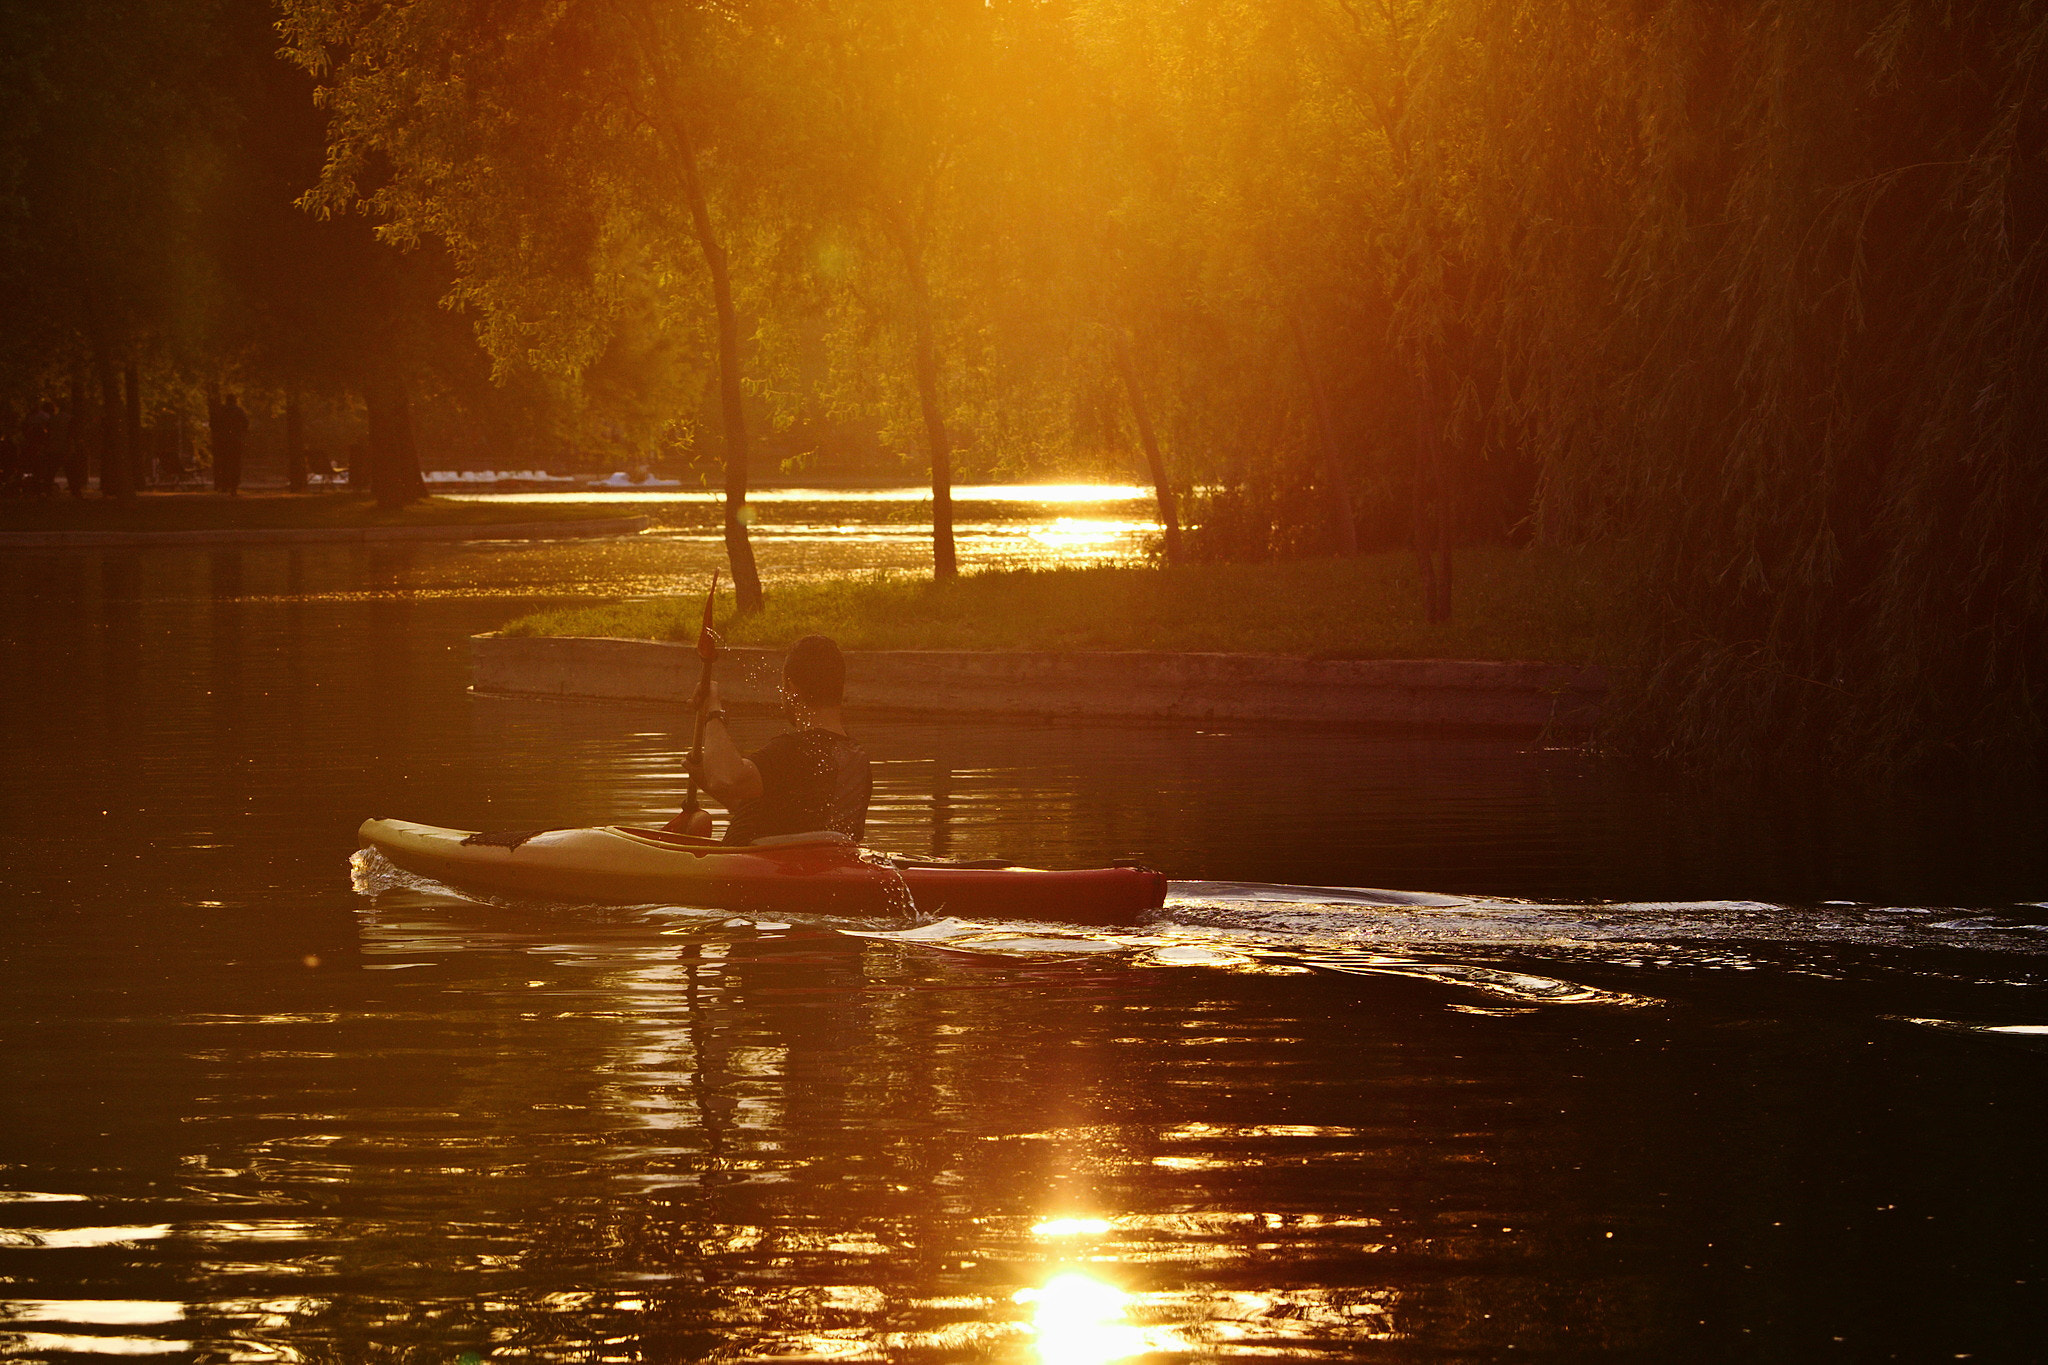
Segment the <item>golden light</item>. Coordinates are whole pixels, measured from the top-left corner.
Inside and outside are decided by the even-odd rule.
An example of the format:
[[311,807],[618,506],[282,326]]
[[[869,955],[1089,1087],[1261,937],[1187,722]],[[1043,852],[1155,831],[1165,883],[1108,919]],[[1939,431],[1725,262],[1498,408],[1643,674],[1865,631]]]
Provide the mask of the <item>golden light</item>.
[[1103,1365],[1139,1354],[1147,1348],[1143,1331],[1124,1320],[1130,1295],[1083,1272],[1070,1270],[1056,1274],[1043,1288],[1018,1290],[1013,1301],[1032,1307],[1031,1328],[1041,1365]]

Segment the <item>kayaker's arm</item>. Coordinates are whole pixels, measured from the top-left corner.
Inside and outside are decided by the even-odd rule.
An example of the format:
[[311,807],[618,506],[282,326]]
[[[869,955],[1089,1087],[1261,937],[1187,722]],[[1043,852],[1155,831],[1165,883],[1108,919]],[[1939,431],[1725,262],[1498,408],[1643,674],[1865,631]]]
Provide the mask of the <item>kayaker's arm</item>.
[[[757,766],[741,753],[728,727],[721,720],[715,719],[704,728],[702,785],[729,810],[735,803],[760,797],[764,790],[763,782]],[[716,685],[712,685],[706,703],[707,712],[722,713]]]

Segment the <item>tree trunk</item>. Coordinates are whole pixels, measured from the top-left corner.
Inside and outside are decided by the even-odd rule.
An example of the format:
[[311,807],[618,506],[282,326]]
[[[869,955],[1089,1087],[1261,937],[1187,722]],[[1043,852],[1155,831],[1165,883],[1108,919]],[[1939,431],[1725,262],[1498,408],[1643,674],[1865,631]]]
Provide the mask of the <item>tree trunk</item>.
[[149,481],[143,441],[139,366],[131,359],[123,369],[124,425],[124,452],[128,473],[128,487],[132,490],[147,485]]
[[285,413],[285,439],[288,488],[291,492],[300,493],[307,491],[308,471],[304,439],[303,411],[298,390],[287,391]]
[[953,531],[949,438],[939,400],[938,363],[928,284],[920,250],[907,224],[899,220],[890,224],[904,262],[910,293],[913,327],[913,364],[930,455],[933,510],[934,577],[940,581],[956,578],[958,573]]
[[[673,165],[684,191],[694,231],[710,277],[717,322],[721,411],[725,449],[724,539],[739,611],[759,611],[764,596],[747,528],[748,452],[738,319],[731,288],[728,254],[716,235],[699,175],[694,141],[673,71],[657,57],[654,64],[666,116],[663,125],[671,145]],[[645,15],[647,43],[658,48],[658,26]]]
[[365,437],[361,458],[353,463],[362,473],[361,484],[376,497],[384,483],[380,468],[388,442],[389,403],[380,383],[366,380],[362,393],[365,411]]
[[692,211],[698,223],[699,241],[712,282],[718,332],[721,414],[725,448],[725,491],[723,533],[739,611],[760,611],[765,600],[749,535],[747,505],[749,462],[737,312],[733,301],[726,252],[712,234],[706,204],[695,188],[693,175]]
[[364,392],[368,430],[369,488],[378,506],[393,510],[420,499],[425,494],[410,422],[409,396],[404,378],[382,374],[365,383]]
[[1354,507],[1336,435],[1331,408],[1298,315],[1289,311],[1288,320],[1306,378],[1318,430],[1336,535],[1336,549],[1341,556],[1350,557],[1359,553]]
[[125,499],[133,496],[131,469],[120,439],[120,397],[115,368],[108,346],[96,341],[93,347],[94,376],[98,390],[98,442],[100,461],[100,492],[103,497]]
[[1125,387],[1154,487],[1164,532],[1165,562],[1171,566],[1182,561],[1181,537],[1174,497],[1136,373],[1127,335],[1121,327],[1111,327],[1115,362]]
[[1433,624],[1448,621],[1452,614],[1451,580],[1452,558],[1449,488],[1443,465],[1442,440],[1433,378],[1426,358],[1421,361],[1416,391],[1417,431],[1413,497],[1413,539],[1422,582],[1426,619]]

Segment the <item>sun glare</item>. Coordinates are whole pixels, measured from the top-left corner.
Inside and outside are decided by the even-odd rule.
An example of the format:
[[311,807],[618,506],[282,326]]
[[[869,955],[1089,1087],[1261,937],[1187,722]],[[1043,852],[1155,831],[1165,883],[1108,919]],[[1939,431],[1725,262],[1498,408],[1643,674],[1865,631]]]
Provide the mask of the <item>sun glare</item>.
[[1041,1365],[1107,1365],[1143,1352],[1146,1342],[1142,1331],[1124,1320],[1130,1296],[1113,1286],[1080,1271],[1062,1271],[1040,1288],[1019,1290],[1013,1300],[1032,1309],[1031,1328]]

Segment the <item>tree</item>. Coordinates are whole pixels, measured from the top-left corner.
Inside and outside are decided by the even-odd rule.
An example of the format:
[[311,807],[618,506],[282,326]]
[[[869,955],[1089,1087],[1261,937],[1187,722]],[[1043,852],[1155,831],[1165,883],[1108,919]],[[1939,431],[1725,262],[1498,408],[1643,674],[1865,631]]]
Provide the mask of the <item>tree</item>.
[[8,248],[0,257],[0,283],[10,300],[7,359],[16,389],[53,388],[60,376],[83,369],[91,376],[96,412],[90,425],[74,410],[73,441],[89,438],[98,452],[102,494],[125,498],[135,492],[135,431],[144,361],[160,365],[179,356],[195,301],[211,285],[203,255],[194,246],[199,207],[214,177],[209,153],[219,105],[198,83],[159,80],[160,70],[203,70],[219,33],[212,14],[194,15],[173,0],[85,0],[55,8],[16,2],[0,7],[7,95],[0,109],[0,229]]
[[438,306],[450,283],[445,261],[434,251],[404,255],[377,241],[369,223],[357,215],[311,213],[298,202],[319,180],[325,159],[327,120],[316,104],[314,83],[303,70],[278,59],[274,9],[246,3],[231,9],[211,74],[228,107],[219,133],[221,172],[205,214],[206,246],[220,262],[220,282],[207,319],[207,349],[217,366],[285,394],[288,484],[302,490],[306,480],[302,403],[307,394],[361,398],[366,418],[364,482],[381,506],[399,507],[426,495],[410,415],[415,391],[439,372],[460,367],[475,341]]
[[[578,0],[548,8],[469,0],[428,7],[373,0],[286,0],[284,30],[294,57],[318,78],[329,115],[330,156],[312,205],[331,214],[359,209],[374,217],[383,240],[412,249],[431,239],[444,245],[455,277],[450,300],[473,310],[502,380],[529,366],[576,378],[598,363],[621,320],[651,301],[663,327],[682,330],[707,313],[714,318],[726,462],[725,539],[740,607],[758,609],[762,592],[747,530],[747,442],[741,326],[733,296],[731,246],[719,229],[721,188],[727,209],[743,201],[746,25],[740,17],[696,5],[655,6],[650,0]],[[708,284],[709,309],[687,281]]]
[[934,574],[941,581],[957,575],[951,496],[954,443],[945,400],[944,306],[937,289],[949,266],[956,268],[975,214],[994,206],[990,152],[1003,54],[1003,22],[1009,8],[951,0],[853,0],[806,10],[797,85],[806,89],[814,114],[803,124],[803,166],[812,196],[851,239],[869,244],[860,259],[890,261],[896,287],[881,286],[868,295],[872,304],[887,298],[904,334],[929,465],[932,494]]

